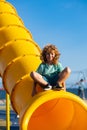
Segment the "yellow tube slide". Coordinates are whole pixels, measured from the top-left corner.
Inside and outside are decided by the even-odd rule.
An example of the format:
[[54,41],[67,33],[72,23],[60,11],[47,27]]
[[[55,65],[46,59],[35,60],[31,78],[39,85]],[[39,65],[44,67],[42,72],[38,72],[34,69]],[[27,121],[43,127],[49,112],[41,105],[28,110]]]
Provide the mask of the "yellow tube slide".
[[68,92],[60,91],[53,91],[55,90],[46,91],[40,90],[40,88],[38,85],[37,88],[38,94],[33,97],[31,96],[33,85],[33,81],[30,76],[30,72],[36,69],[41,62],[40,59],[40,53],[41,51],[39,46],[35,42],[32,37],[31,33],[25,27],[23,22],[12,5],[4,0],[0,0],[0,74],[2,78],[3,84],[6,91],[10,96],[11,101],[13,108],[19,115],[20,130],[87,130],[87,106],[85,102],[77,96]]

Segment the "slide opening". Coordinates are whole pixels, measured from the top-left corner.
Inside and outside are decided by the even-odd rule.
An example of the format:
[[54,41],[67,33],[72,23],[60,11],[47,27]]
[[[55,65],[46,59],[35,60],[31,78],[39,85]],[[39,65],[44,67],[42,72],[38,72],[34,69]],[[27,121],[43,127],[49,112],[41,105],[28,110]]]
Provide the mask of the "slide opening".
[[[81,104],[81,101],[79,97],[78,96],[72,97],[75,96],[69,93],[68,93],[64,95],[62,95],[66,92],[60,92],[56,93],[56,97],[55,95],[51,95],[51,93],[55,93],[56,92],[52,92],[50,93],[50,97],[46,92],[46,97],[43,93],[43,96],[35,101],[27,110],[22,118],[22,122],[21,129],[32,130],[65,130],[84,130],[82,129],[86,130],[87,126],[86,120],[87,120],[87,108],[86,106],[84,110],[83,106],[85,105],[85,103]],[[75,101],[76,99],[77,98],[77,102]],[[58,94],[60,95],[57,96],[57,94]],[[66,95],[68,94],[68,96]]]

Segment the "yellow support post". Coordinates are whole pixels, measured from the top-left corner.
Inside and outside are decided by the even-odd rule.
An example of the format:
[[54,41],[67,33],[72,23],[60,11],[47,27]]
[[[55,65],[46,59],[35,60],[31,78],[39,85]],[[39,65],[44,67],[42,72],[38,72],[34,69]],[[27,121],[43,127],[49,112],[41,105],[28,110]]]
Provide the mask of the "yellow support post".
[[10,103],[9,94],[6,93],[6,128],[7,126],[6,130],[10,130]]

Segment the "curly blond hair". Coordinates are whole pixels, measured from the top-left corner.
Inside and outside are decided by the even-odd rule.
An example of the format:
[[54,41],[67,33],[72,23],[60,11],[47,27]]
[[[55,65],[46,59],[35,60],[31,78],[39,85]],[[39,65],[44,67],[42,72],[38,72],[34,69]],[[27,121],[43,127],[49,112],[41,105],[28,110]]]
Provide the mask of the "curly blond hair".
[[51,53],[53,50],[55,52],[55,56],[53,60],[53,64],[57,64],[58,62],[59,56],[60,58],[60,53],[56,47],[55,45],[51,44],[47,44],[42,50],[40,58],[41,59],[43,63],[47,63],[46,55],[47,53]]

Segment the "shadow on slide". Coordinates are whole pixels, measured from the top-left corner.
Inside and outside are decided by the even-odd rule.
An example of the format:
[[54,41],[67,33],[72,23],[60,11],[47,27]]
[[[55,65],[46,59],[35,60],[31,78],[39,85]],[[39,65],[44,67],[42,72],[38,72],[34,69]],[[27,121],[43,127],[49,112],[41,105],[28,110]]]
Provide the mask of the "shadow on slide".
[[20,126],[20,130],[87,130],[87,106],[85,102],[77,96],[71,93],[62,91],[54,91],[52,90],[39,92],[36,96],[32,97],[31,94],[32,90],[33,82],[29,75],[31,71],[36,70],[36,69],[41,62],[40,59],[40,54],[41,50],[37,43],[33,40],[32,34],[26,29],[23,22],[12,5],[4,0],[0,0],[0,74],[2,78],[3,84],[4,87],[6,91],[10,96],[11,101],[13,108],[17,114],[19,114],[20,118],[19,119]]

